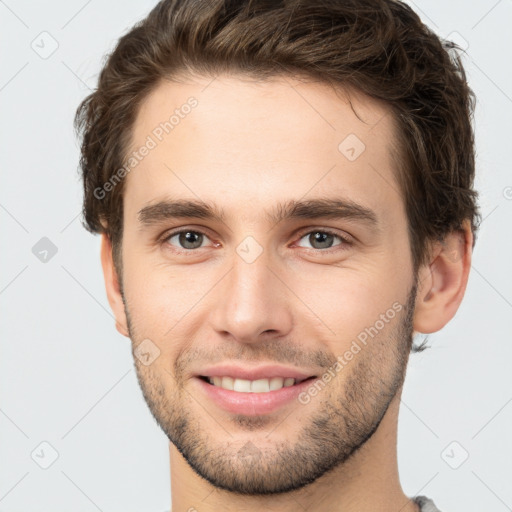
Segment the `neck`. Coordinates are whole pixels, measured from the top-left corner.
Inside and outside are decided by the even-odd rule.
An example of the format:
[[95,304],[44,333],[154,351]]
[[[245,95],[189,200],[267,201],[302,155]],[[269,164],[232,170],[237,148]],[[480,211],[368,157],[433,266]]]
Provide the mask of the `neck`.
[[293,512],[302,509],[312,512],[322,512],[326,510],[344,512],[368,512],[376,510],[383,512],[418,512],[418,507],[403,493],[399,480],[396,450],[397,442],[397,423],[401,389],[394,398],[374,435],[342,465],[329,472],[304,488],[284,494],[257,496],[242,496],[214,487],[194,472],[171,442],[170,451],[172,512],[216,512],[220,510],[228,512],[242,510],[249,512],[260,512],[265,509],[275,512]]

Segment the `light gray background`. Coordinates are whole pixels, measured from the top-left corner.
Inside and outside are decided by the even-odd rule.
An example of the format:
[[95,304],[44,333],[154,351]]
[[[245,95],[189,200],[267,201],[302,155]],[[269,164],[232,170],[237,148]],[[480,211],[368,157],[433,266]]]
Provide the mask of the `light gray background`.
[[[170,507],[168,441],[151,416],[138,388],[128,340],[116,332],[105,294],[99,258],[99,238],[87,233],[80,223],[81,187],[77,172],[78,146],[71,127],[77,104],[94,88],[105,53],[113,48],[116,40],[149,11],[155,2],[81,0],[40,2],[0,0],[0,35],[1,61],[0,86],[1,160],[0,219],[2,230],[0,290],[0,511],[163,511]],[[510,64],[512,0],[408,2],[438,35],[469,45],[464,61],[471,86],[477,95],[476,123],[478,183],[483,218],[466,295],[458,314],[449,325],[429,338],[432,349],[411,357],[399,423],[399,464],[403,488],[408,495],[425,494],[433,498],[443,512],[512,511],[512,387],[510,365],[512,358],[512,301],[511,242],[512,196],[511,150],[512,76]],[[42,237],[49,238],[59,251],[43,263],[31,251]],[[59,456],[47,470],[39,465],[51,463],[51,449],[41,442],[48,442]],[[47,59],[39,55],[52,49],[52,38],[59,46]]]

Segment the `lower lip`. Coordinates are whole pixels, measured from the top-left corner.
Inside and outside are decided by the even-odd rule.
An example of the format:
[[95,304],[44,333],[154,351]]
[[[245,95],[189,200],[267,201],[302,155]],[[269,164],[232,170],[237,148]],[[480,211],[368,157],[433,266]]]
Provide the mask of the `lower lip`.
[[231,391],[211,384],[196,376],[195,379],[209,398],[215,402],[221,408],[231,413],[252,416],[271,413],[277,410],[281,407],[297,399],[298,395],[309,387],[315,380],[315,378],[308,379],[292,386],[284,387],[278,390],[260,393]]

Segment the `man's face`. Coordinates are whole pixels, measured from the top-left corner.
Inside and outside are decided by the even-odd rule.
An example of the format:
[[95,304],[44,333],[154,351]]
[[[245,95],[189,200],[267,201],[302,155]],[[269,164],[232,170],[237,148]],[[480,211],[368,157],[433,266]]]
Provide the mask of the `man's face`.
[[[405,212],[389,149],[396,132],[390,115],[382,105],[362,95],[350,95],[359,120],[346,100],[325,85],[300,82],[289,77],[258,83],[225,76],[213,80],[191,79],[185,83],[163,83],[147,97],[136,119],[132,150],[145,145],[149,135],[156,144],[126,178],[122,251],[124,303],[133,350],[147,354],[135,359],[138,378],[150,410],[165,433],[195,471],[216,486],[244,494],[267,494],[299,489],[339,465],[370,438],[402,384],[411,341],[416,282],[412,267]],[[259,394],[220,390],[200,377],[210,377],[220,364],[250,369],[277,364],[312,380],[294,386]],[[350,215],[311,217],[311,209],[296,209],[294,214],[276,221],[292,202],[330,201],[356,203],[363,208]],[[203,201],[223,213],[223,220],[197,216],[169,217],[170,207],[151,208],[162,201]],[[177,108],[181,115],[169,134],[157,129]],[[198,101],[194,108],[182,108],[192,96]],[[220,370],[229,378],[231,370]]]

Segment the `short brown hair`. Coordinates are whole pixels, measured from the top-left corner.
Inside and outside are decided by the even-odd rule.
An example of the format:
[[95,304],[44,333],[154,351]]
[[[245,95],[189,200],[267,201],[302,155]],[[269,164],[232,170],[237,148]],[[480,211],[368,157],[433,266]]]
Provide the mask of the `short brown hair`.
[[353,88],[382,101],[391,108],[399,133],[396,175],[407,212],[411,253],[415,271],[427,262],[429,241],[442,239],[449,232],[461,229],[463,221],[469,219],[475,236],[480,220],[473,183],[475,170],[474,139],[472,126],[475,98],[467,83],[457,44],[440,39],[426,26],[408,5],[396,0],[208,0],[162,0],[148,15],[120,39],[101,72],[97,89],[82,101],[76,112],[75,127],[82,139],[80,164],[84,188],[83,214],[86,228],[95,233],[105,232],[112,242],[115,262],[119,263],[123,224],[123,180],[101,199],[95,194],[123,164],[131,141],[132,130],[139,105],[163,79],[190,72],[210,77],[223,72],[237,73],[262,79],[282,75],[303,75],[332,85]]

